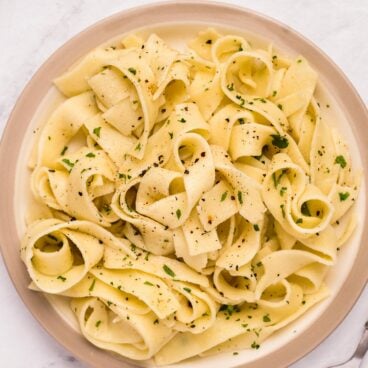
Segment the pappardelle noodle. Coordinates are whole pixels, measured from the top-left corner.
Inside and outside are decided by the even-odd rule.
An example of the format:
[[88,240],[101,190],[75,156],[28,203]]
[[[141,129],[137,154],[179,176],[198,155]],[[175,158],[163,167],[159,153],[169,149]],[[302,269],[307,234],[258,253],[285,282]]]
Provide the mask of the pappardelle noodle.
[[259,49],[240,36],[222,35],[213,29],[206,29],[190,42],[185,52],[174,49],[153,33],[144,39],[134,35],[94,49],[54,82],[66,99],[53,112],[41,132],[35,147],[36,157],[32,164],[31,190],[39,205],[32,208],[20,253],[32,280],[30,287],[34,290],[68,298],[83,336],[96,346],[135,360],[155,359],[158,365],[171,364],[194,356],[259,348],[268,336],[300,317],[309,309],[330,294],[323,278],[336,261],[338,252],[355,228],[356,218],[350,209],[357,197],[360,174],[353,170],[347,145],[321,112],[315,93],[318,76],[304,57],[287,58],[270,47]]

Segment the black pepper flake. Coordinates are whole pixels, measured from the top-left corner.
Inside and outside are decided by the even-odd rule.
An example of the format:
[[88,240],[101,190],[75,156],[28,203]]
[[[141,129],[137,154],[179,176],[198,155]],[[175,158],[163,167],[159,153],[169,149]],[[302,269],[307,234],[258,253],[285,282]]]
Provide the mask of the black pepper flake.
[[142,177],[146,174],[147,170],[148,169],[146,169],[142,170],[142,171],[139,175],[139,177]]

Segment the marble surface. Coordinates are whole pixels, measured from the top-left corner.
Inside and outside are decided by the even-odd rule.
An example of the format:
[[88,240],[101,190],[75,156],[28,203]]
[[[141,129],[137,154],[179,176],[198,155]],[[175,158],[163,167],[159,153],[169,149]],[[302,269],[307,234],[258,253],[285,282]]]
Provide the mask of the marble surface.
[[[154,1],[126,0],[122,1],[110,0],[0,0],[0,43],[2,47],[0,54],[0,135],[4,127],[10,111],[23,87],[48,56],[72,36],[98,20],[123,9]],[[368,0],[362,0],[297,0],[256,0],[231,0],[225,2],[246,6],[280,20],[302,33],[322,48],[343,70],[353,83],[366,103],[368,102],[368,48],[366,44],[368,33]],[[28,312],[13,288],[1,259],[0,262],[0,297],[1,313],[0,346],[1,366],[9,368],[71,368],[85,367],[48,336]],[[290,368],[324,368],[344,361],[353,353],[361,335],[364,323],[368,318],[368,286],[351,312],[337,330],[316,349]],[[368,368],[368,358],[366,358],[361,367]]]

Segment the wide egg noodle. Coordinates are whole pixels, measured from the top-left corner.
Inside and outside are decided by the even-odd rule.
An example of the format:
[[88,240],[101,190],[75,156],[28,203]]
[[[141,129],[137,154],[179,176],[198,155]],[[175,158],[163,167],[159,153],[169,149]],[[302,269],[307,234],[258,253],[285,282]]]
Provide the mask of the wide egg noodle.
[[325,280],[330,268],[337,262],[339,251],[353,234],[358,221],[354,211],[362,175],[355,167],[347,144],[328,120],[318,100],[318,75],[304,57],[287,58],[271,45],[261,46],[238,35],[223,35],[209,27],[189,42],[187,50],[176,50],[157,35],[130,34],[95,48],[53,82],[66,99],[52,113],[41,131],[30,165],[32,198],[27,216],[27,229],[21,244],[21,257],[31,278],[30,289],[62,298],[71,308],[68,315],[74,316],[83,336],[94,345],[133,360],[154,359],[157,365],[173,364],[192,357],[259,348],[269,336],[291,323],[329,295]]

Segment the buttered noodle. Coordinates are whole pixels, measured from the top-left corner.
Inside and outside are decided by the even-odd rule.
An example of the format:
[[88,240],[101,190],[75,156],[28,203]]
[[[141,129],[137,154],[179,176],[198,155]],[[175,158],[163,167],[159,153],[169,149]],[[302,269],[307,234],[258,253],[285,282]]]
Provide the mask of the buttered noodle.
[[314,95],[318,76],[304,57],[286,58],[270,47],[263,49],[254,48],[243,37],[219,34],[214,28],[199,33],[184,52],[175,51],[154,33],[144,40],[132,34],[109,47],[96,48],[54,82],[66,99],[52,114],[43,129],[36,147],[37,157],[32,169],[31,186],[33,195],[42,207],[28,226],[20,252],[32,279],[31,289],[68,298],[83,335],[94,345],[136,360],[154,359],[158,365],[171,364],[193,356],[250,348],[258,349],[266,338],[302,315],[311,307],[328,296],[328,290],[323,281],[328,270],[336,261],[338,250],[352,234],[356,224],[354,213],[350,209],[356,199],[359,187],[359,174],[354,171],[346,144],[321,113]]

